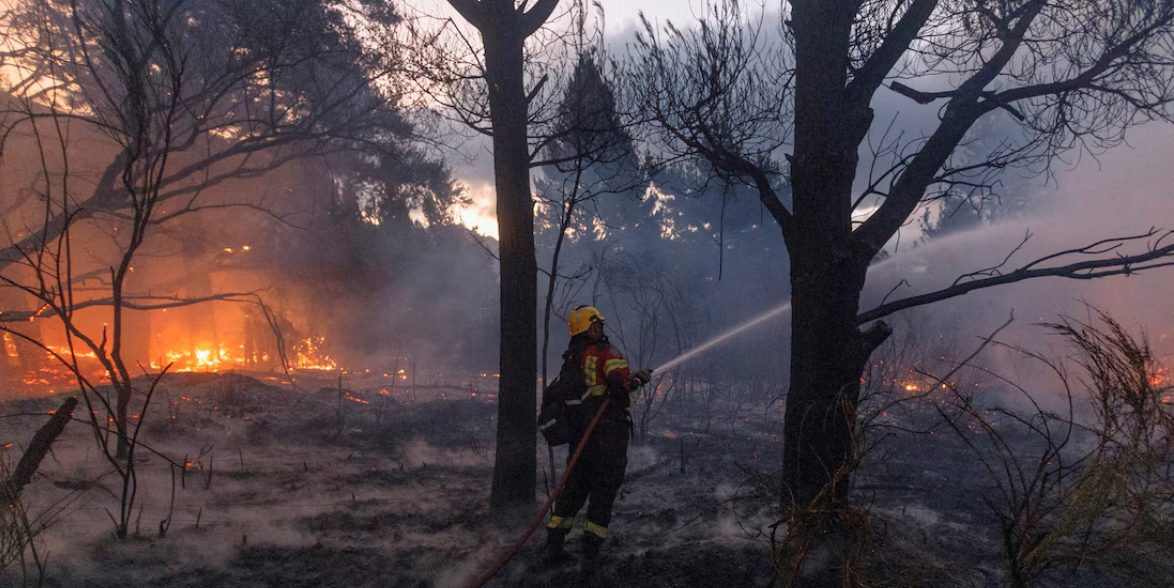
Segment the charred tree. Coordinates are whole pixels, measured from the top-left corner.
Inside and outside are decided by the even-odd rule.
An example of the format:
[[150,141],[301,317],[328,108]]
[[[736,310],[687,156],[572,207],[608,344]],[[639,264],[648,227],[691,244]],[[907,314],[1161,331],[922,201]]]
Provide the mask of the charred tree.
[[518,8],[513,0],[449,0],[449,4],[480,32],[482,38],[494,161],[500,264],[500,383],[494,476],[490,502],[495,511],[533,503],[536,478],[536,445],[535,424],[537,329],[537,272],[534,235],[534,205],[530,189],[529,104],[524,75],[524,42],[545,23],[560,0],[539,0],[528,10],[525,2]]
[[[965,275],[943,290],[860,309],[869,265],[922,204],[958,191],[981,198],[991,195],[998,172],[1010,166],[1044,166],[1064,149],[1101,149],[1121,142],[1128,127],[1148,119],[1170,119],[1171,69],[1169,40],[1174,32],[1174,6],[1168,2],[1019,0],[1011,2],[796,0],[784,3],[784,27],[773,45],[741,17],[737,1],[717,1],[700,30],[685,32],[669,26],[662,37],[649,24],[639,40],[631,82],[645,89],[640,104],[657,121],[663,143],[672,155],[699,157],[723,180],[754,187],[781,230],[791,264],[792,310],[791,371],[785,418],[782,502],[793,532],[806,535],[805,549],[779,556],[780,580],[810,586],[849,583],[844,531],[861,376],[871,353],[891,332],[879,319],[898,310],[1006,283],[1047,276],[1087,279],[1167,266],[1174,249],[1162,242],[1169,234],[1156,230],[1044,256],[1013,269],[1001,266]],[[882,169],[859,190],[859,158],[873,125],[872,100],[886,84],[891,90],[920,104],[940,104],[937,123],[923,137],[895,139],[888,160],[873,152]],[[966,141],[978,120],[996,116],[1011,117],[1024,132],[984,154],[967,153]],[[932,81],[948,88],[930,92],[912,88]],[[788,181],[793,203],[780,198],[779,185]],[[788,149],[789,170],[775,158]]]

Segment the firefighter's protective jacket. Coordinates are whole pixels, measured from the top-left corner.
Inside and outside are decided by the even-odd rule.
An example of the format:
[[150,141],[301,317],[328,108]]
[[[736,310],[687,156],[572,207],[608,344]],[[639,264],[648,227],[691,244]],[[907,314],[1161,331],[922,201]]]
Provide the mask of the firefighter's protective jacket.
[[639,388],[629,391],[630,369],[626,359],[608,341],[606,337],[586,346],[581,358],[586,390],[583,399],[585,403],[590,398],[601,399],[610,394],[613,404],[621,412],[637,401],[639,393]]

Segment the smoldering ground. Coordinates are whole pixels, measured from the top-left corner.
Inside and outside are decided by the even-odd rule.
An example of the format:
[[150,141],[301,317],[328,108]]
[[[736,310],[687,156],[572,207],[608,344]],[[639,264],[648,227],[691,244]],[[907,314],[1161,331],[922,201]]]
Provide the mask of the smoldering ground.
[[[117,491],[85,423],[73,422],[22,497],[33,520],[46,523],[37,536],[38,551],[46,560],[48,586],[463,586],[484,571],[524,530],[533,512],[505,518],[491,516],[484,495],[485,481],[491,478],[495,405],[482,398],[423,398],[403,402],[379,395],[377,388],[278,387],[236,374],[177,375],[160,390],[160,402],[144,423],[144,442],[173,460],[187,463],[186,474],[176,480],[174,508],[170,505],[172,467],[156,455],[139,458],[139,501],[130,540],[115,541],[105,510],[117,508]],[[769,579],[771,537],[779,538],[777,486],[783,403],[768,395],[736,403],[702,388],[672,398],[645,438],[632,441],[629,463],[595,586],[759,585]],[[965,445],[941,428],[936,434],[894,435],[890,428],[883,446],[860,467],[854,497],[870,511],[875,539],[861,566],[878,577],[904,578],[908,585],[991,585],[1003,577],[993,517],[981,498],[993,486]],[[575,567],[548,570],[538,564],[541,531],[489,585],[534,587],[579,581]],[[43,418],[6,419],[5,437],[21,443]],[[57,397],[4,404],[4,412],[44,412],[56,406]],[[934,413],[933,402],[913,406],[923,418]],[[10,568],[4,582],[21,584],[20,570]],[[554,455],[561,474],[565,448]],[[544,450],[539,453],[540,468],[548,469]],[[170,518],[167,533],[160,535],[159,524]]]
[[[254,584],[304,586],[458,586],[469,582],[520,532],[524,521],[491,518],[482,491],[492,471],[493,404],[474,399],[427,400],[394,406],[394,415],[376,425],[375,405],[345,400],[339,427],[335,390],[292,391],[238,376],[180,375],[158,393],[182,401],[182,408],[148,413],[144,427],[145,444],[178,462],[186,462],[186,473],[176,478],[174,508],[170,504],[172,467],[157,456],[139,458],[139,502],[130,541],[114,541],[106,509],[117,508],[116,491],[84,423],[72,423],[23,499],[34,520],[46,522],[37,539],[39,551],[48,563],[47,585],[241,586]],[[604,577],[636,585],[735,576],[750,580],[762,574],[763,525],[770,523],[771,500],[737,483],[745,467],[767,460],[752,447],[764,448],[773,433],[765,413],[712,422],[710,434],[689,418],[680,429],[659,431],[645,444],[633,446],[608,553],[614,568]],[[503,573],[496,585],[542,585],[551,576],[534,572],[534,545]],[[35,429],[35,417],[5,431],[17,441]],[[22,410],[47,411],[56,398],[22,401]],[[348,390],[353,399],[389,402],[374,390]],[[757,441],[747,444],[738,430],[748,425]],[[8,581],[20,583],[19,570],[8,570]],[[229,379],[235,380],[232,397],[224,395]],[[680,565],[680,554],[691,554],[691,563]],[[166,534],[158,532],[163,520],[169,520]]]
[[[147,247],[134,278],[138,289],[201,295],[223,290],[269,291],[277,311],[258,320],[233,309],[187,314],[174,342],[164,325],[129,327],[127,357],[162,370],[170,353],[181,353],[186,368],[275,368],[277,346],[256,343],[271,321],[300,345],[296,360],[320,368],[351,367],[349,377],[291,388],[237,375],[168,376],[153,408],[141,416],[145,442],[176,463],[140,451],[138,497],[127,542],[109,538],[119,490],[84,423],[74,423],[23,497],[39,532],[35,543],[50,585],[458,585],[475,576],[523,527],[528,516],[492,519],[484,500],[493,462],[494,405],[488,390],[460,384],[459,397],[409,397],[351,376],[367,367],[415,382],[415,363],[457,363],[452,372],[476,371],[494,363],[497,278],[491,261],[452,223],[422,231],[408,212],[428,211],[429,204],[385,201],[371,209],[372,188],[361,173],[340,184],[330,166],[317,161],[208,194],[215,197],[276,191],[285,204],[319,212],[301,234],[233,217],[210,215]],[[638,417],[663,409],[640,434],[598,584],[630,586],[764,584],[770,573],[770,549],[777,534],[780,425],[785,399],[785,330],[772,323],[769,338],[756,333],[666,376],[681,387],[637,409]],[[992,483],[957,438],[931,432],[886,438],[882,458],[866,461],[858,477],[860,502],[876,516],[877,525],[863,529],[886,544],[866,557],[863,569],[928,585],[997,583],[1005,579],[984,498]],[[1006,271],[999,265],[1029,230],[1036,234],[1004,267],[1113,235],[1136,234],[1173,216],[1159,195],[1171,184],[1161,161],[1135,170],[1061,175],[1056,197],[1017,216],[900,250],[874,268],[868,301],[941,288],[971,270]],[[901,341],[921,341],[897,368],[899,379],[880,386],[926,386],[926,380],[900,382],[908,374],[943,373],[1014,310],[1021,320],[1000,335],[1022,347],[1064,353],[1064,347],[1032,324],[1066,314],[1087,316],[1085,301],[1164,341],[1168,318],[1161,310],[1169,281],[1157,271],[1092,285],[1039,281],[976,294],[891,318],[903,330],[876,358],[889,360]],[[629,356],[654,365],[755,313],[746,302],[776,307],[785,290],[785,258],[778,236],[725,242],[725,197],[688,210],[716,214],[682,221],[657,270],[708,312],[684,317],[671,348],[645,354],[634,336]],[[1056,387],[1011,355],[990,353],[974,360],[1023,384],[1045,400],[1063,400]],[[83,270],[104,271],[117,244],[105,219],[74,234],[78,242],[109,243],[86,251]],[[49,397],[6,412],[38,414],[3,420],[12,456],[58,398]],[[534,570],[532,546],[495,581],[500,585],[545,585],[565,573]],[[712,287],[714,244],[735,257],[721,286]],[[633,284],[654,270],[647,258],[615,272],[623,284]],[[738,219],[745,234],[766,232],[760,211]],[[1159,127],[1149,152],[1166,153],[1169,127]],[[391,194],[419,178],[380,178]],[[31,578],[28,566],[6,570],[17,583]],[[14,192],[39,183],[22,177],[6,185]],[[87,317],[85,330],[102,333],[102,317]],[[612,287],[597,281],[578,293],[594,295]],[[930,404],[914,410],[917,417],[939,416]],[[927,106],[915,115],[931,121],[937,106]],[[612,298],[613,309],[635,306]],[[445,198],[460,191],[448,183]]]
[[[24,497],[35,520],[47,522],[37,541],[47,559],[48,585],[238,586],[279,583],[292,586],[460,586],[475,577],[523,530],[529,514],[506,520],[491,517],[484,496],[485,481],[491,478],[495,405],[485,396],[409,397],[404,383],[395,393],[351,375],[341,389],[335,381],[300,381],[296,390],[234,374],[178,374],[167,377],[143,426],[145,442],[185,466],[171,510],[172,467],[153,455],[140,464],[140,498],[131,541],[113,541],[106,511],[117,507],[116,494],[85,424],[73,423]],[[635,444],[597,585],[655,586],[762,583],[769,577],[771,537],[777,535],[778,452],[784,400],[776,387],[764,387],[755,396],[738,399],[732,386],[695,379],[695,387],[668,398],[648,437]],[[990,511],[982,501],[992,484],[963,444],[940,430],[937,435],[891,436],[877,459],[865,462],[858,477],[858,499],[871,510],[885,545],[867,564],[880,573],[907,578],[914,585],[989,585],[1003,577]],[[1014,307],[1018,316],[1054,317],[1057,300],[1077,300],[1066,308],[1082,309],[1075,288],[1062,295],[1050,284],[1024,284],[892,318],[899,331],[890,344],[915,335],[923,340],[912,360],[945,356],[942,366],[960,359]],[[981,267],[1003,258],[1022,226],[1009,224],[976,229],[895,256],[874,270],[879,283],[887,268],[899,267],[914,288],[938,286],[948,279],[938,268]],[[574,577],[573,570],[538,570],[536,540],[494,580],[494,585],[535,586]],[[46,413],[58,399],[27,400],[5,412]],[[26,439],[38,420],[5,421],[22,423],[4,432],[16,442]],[[1023,323],[1022,331],[1034,344],[1050,341],[1038,327]],[[1056,393],[1054,385],[1042,381],[1030,387],[1044,396]],[[166,535],[158,534],[159,521],[171,518]],[[1065,244],[1050,241],[1038,251]],[[1014,378],[1032,373],[1027,365]]]

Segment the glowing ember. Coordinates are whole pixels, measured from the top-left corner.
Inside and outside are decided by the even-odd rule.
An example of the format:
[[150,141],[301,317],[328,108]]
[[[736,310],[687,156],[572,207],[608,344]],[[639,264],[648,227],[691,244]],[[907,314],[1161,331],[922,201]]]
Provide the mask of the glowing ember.
[[3,346],[5,355],[10,358],[19,358],[19,353],[14,338],[10,332],[4,332],[2,336],[3,338]]
[[1149,385],[1154,388],[1162,388],[1170,385],[1169,374],[1164,366],[1158,366],[1149,376],[1148,381]]

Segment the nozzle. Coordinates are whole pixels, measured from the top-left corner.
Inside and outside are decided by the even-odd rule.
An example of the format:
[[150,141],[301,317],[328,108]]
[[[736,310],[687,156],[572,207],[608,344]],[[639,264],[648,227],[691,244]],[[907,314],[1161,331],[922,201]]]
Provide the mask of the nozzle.
[[651,381],[653,369],[644,369],[636,372],[632,375],[633,379],[637,384],[637,386],[642,386],[647,383]]

